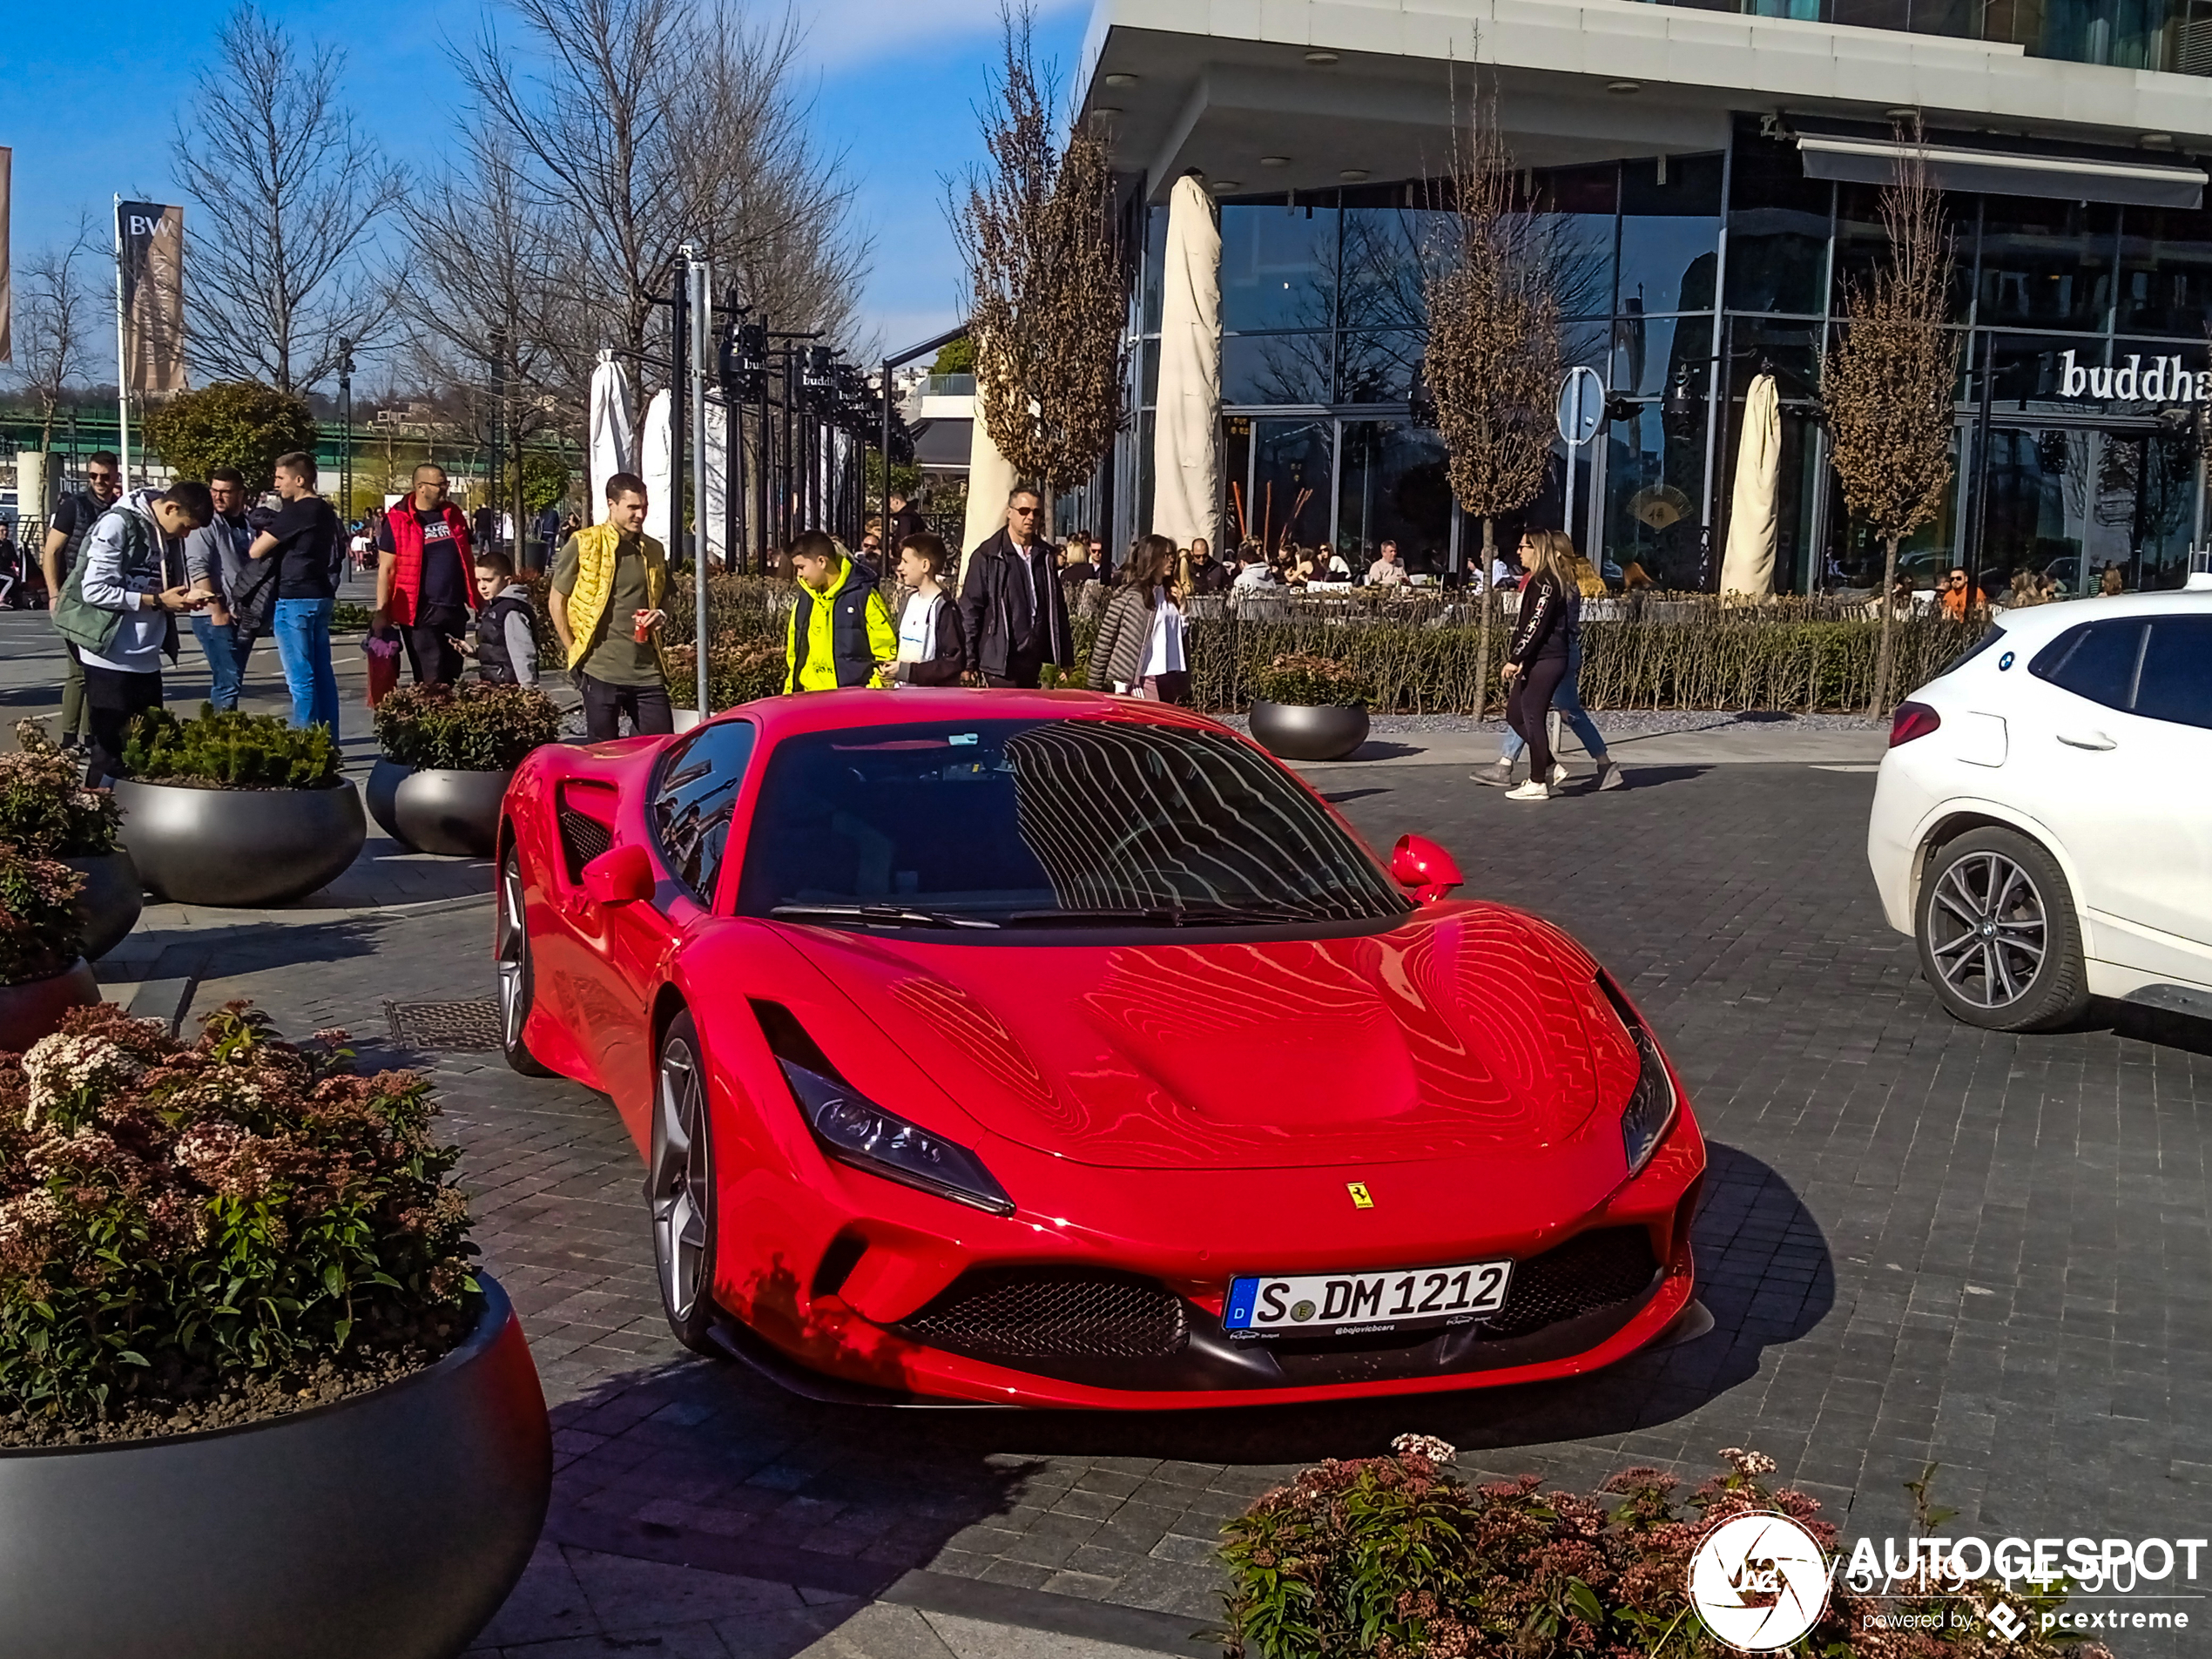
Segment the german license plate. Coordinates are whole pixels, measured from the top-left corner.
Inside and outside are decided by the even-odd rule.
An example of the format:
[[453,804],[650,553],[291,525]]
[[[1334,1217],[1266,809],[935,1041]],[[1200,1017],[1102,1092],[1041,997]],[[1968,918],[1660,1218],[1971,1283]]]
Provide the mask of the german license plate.
[[1458,1325],[1500,1311],[1505,1303],[1514,1263],[1508,1258],[1440,1267],[1378,1272],[1236,1278],[1224,1304],[1224,1329],[1260,1336],[1284,1333],[1352,1335],[1426,1325]]

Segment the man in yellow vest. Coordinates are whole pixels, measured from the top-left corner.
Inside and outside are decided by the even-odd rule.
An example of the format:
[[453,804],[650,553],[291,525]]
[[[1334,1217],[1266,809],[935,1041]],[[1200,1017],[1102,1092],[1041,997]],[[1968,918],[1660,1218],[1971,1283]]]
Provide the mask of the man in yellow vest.
[[644,482],[634,474],[618,471],[606,480],[607,521],[577,531],[557,550],[549,599],[550,617],[583,698],[589,740],[608,740],[620,736],[619,717],[627,713],[637,735],[672,732],[672,713],[660,658],[658,634],[666,619],[661,605],[666,585],[666,561],[662,545],[642,532],[648,503]]

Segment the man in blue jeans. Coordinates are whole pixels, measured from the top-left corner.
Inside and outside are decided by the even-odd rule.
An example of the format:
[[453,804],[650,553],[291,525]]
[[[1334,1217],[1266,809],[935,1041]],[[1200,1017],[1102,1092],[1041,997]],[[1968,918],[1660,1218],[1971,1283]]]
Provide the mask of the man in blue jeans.
[[194,594],[208,601],[204,610],[192,615],[192,628],[210,666],[210,704],[218,710],[236,710],[254,638],[268,628],[278,569],[250,563],[246,554],[253,537],[245,516],[246,499],[243,475],[234,469],[219,466],[210,473],[209,484],[214,516],[207,525],[192,531],[185,543],[185,570]]
[[[1551,707],[1560,713],[1597,765],[1599,790],[1622,787],[1623,780],[1619,766],[1609,756],[1604,738],[1580,702],[1578,684],[1583,649],[1578,632],[1570,644],[1568,670],[1552,699]],[[1526,745],[1521,736],[1508,726],[1498,762],[1470,775],[1478,783],[1499,787],[1510,784],[1515,766]],[[1565,765],[1555,760],[1550,782],[1557,785],[1568,776]]]
[[296,452],[280,456],[273,469],[276,491],[286,504],[247,549],[250,559],[279,561],[273,631],[293,702],[291,723],[296,727],[323,724],[336,738],[340,725],[337,689],[331,653],[330,627],[339,567],[345,546],[343,529],[334,509],[316,493],[317,467],[313,455]]

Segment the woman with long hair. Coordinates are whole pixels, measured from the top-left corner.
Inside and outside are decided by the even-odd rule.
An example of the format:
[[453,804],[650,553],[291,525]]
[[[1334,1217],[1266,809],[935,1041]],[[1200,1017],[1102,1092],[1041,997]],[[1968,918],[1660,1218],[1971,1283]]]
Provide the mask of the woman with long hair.
[[[1618,765],[1611,758],[1603,737],[1580,700],[1578,682],[1582,657],[1579,603],[1570,626],[1566,671],[1552,697],[1552,704],[1581,741],[1597,770],[1597,787],[1603,791],[1621,787],[1624,780]],[[1471,774],[1476,782],[1498,786],[1510,786],[1516,763],[1525,745],[1517,729],[1509,729],[1504,737],[1499,759],[1493,765]],[[1596,575],[1588,560],[1574,551],[1571,540],[1561,532],[1530,531],[1527,536],[1551,537],[1568,550],[1561,564],[1561,575],[1573,583],[1581,597],[1591,597],[1591,582]],[[1565,781],[1568,771],[1555,755],[1548,775],[1531,771],[1532,780],[1541,778],[1555,786]],[[1533,571],[1536,565],[1527,536],[1524,538],[1520,556]],[[1605,592],[1602,578],[1597,578],[1597,594]]]
[[1170,537],[1148,534],[1136,543],[1105,611],[1091,651],[1086,684],[1094,691],[1113,690],[1171,703],[1187,703],[1190,691],[1182,594],[1177,580],[1177,550]]
[[1529,780],[1507,792],[1508,799],[1548,800],[1555,792],[1552,779],[1554,758],[1550,746],[1547,716],[1554,696],[1568,672],[1571,648],[1579,632],[1581,596],[1567,568],[1573,544],[1561,532],[1533,529],[1524,536],[1521,552],[1527,574],[1520,591],[1519,612],[1502,673],[1509,686],[1507,722],[1529,748],[1531,765]]

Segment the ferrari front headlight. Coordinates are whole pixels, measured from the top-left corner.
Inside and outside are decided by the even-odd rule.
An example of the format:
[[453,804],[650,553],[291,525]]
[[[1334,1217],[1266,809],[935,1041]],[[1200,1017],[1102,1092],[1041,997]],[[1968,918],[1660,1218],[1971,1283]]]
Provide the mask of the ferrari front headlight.
[[1649,1160],[1673,1119],[1678,1106],[1677,1096],[1655,1037],[1610,976],[1600,971],[1597,982],[1637,1051],[1640,1075],[1621,1116],[1621,1128],[1629,1176],[1637,1174]]
[[856,1168],[995,1215],[1012,1215],[1015,1205],[972,1151],[869,1101],[849,1086],[781,1057],[778,1061],[811,1130],[827,1154]]

